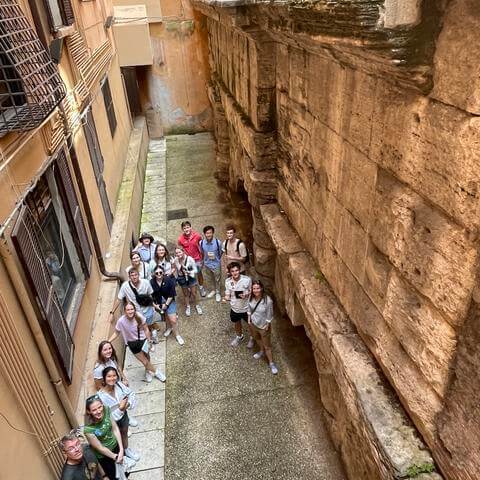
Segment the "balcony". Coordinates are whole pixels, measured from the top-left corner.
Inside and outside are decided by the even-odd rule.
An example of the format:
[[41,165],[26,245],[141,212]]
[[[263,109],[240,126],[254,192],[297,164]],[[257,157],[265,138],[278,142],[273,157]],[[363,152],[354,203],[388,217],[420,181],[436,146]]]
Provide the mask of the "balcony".
[[65,88],[56,67],[26,18],[19,4],[9,0],[0,0],[0,135],[8,132],[30,130],[40,125],[50,114],[65,96]]

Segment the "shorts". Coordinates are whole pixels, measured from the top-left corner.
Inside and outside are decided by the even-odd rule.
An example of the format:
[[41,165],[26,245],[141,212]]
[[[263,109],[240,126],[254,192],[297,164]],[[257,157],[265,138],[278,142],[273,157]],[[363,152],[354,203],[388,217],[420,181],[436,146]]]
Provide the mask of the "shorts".
[[117,420],[116,422],[119,428],[119,429],[124,431],[128,429],[129,425],[129,417],[127,412],[125,412],[121,419]]
[[243,320],[246,322],[248,322],[248,316],[247,312],[242,312],[238,313],[233,311],[234,310],[230,310],[230,320],[235,323],[239,321]]
[[[177,311],[176,307],[176,303],[177,302],[173,301],[168,305],[167,311],[166,309],[166,314],[169,315],[175,314]],[[166,301],[163,297],[162,300],[162,304],[166,303]]]
[[192,287],[197,285],[197,281],[195,277],[188,277],[186,280],[184,276],[179,276],[177,279],[177,283],[183,288],[187,288]]
[[143,339],[141,340],[137,340],[129,341],[127,344],[130,350],[134,355],[138,354],[143,351],[142,350],[144,343],[146,340],[147,339]]
[[145,311],[142,310],[142,314],[143,314],[146,320],[147,325],[149,325],[150,326],[153,322],[154,314],[154,310],[153,306],[148,306],[150,307],[146,307]]

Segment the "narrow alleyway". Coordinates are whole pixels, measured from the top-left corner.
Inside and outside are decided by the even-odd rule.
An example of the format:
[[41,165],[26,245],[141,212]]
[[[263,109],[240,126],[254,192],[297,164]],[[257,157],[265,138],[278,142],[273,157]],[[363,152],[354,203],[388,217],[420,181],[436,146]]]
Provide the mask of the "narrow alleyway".
[[[263,361],[255,361],[244,343],[237,350],[229,346],[233,331],[228,315],[228,306],[216,303],[214,299],[201,299],[204,314],[185,317],[182,296],[177,288],[181,331],[187,343],[181,348],[172,337],[157,346],[154,359],[160,366],[166,359],[167,389],[157,381],[149,385],[134,381],[138,392],[151,392],[141,399],[146,403],[137,414],[141,425],[133,430],[132,443],[145,457],[138,464],[131,480],[170,480],[271,479],[344,480],[340,463],[322,424],[320,402],[313,356],[302,328],[292,328],[288,319],[276,318],[273,331],[274,353],[280,373],[274,377]],[[142,226],[173,246],[181,232],[179,223],[187,217],[198,232],[207,224],[214,224],[221,239],[226,221],[232,220],[244,227],[249,213],[242,204],[233,209],[226,194],[214,178],[214,142],[209,133],[168,137],[166,141],[166,171],[162,161],[165,145],[161,142],[153,142],[149,157]],[[127,372],[133,364],[127,357]]]

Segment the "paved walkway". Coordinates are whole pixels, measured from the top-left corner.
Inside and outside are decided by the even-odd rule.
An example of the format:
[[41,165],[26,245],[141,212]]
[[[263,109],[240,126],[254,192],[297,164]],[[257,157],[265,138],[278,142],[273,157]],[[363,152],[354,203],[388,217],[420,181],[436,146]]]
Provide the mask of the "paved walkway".
[[[172,337],[158,345],[153,359],[162,366],[167,352],[167,390],[157,380],[148,385],[141,381],[141,370],[127,357],[128,376],[137,378],[131,383],[140,393],[138,417],[140,426],[132,430],[131,445],[141,451],[143,455],[130,479],[135,480],[220,480],[265,479],[344,480],[342,469],[322,424],[319,394],[313,357],[302,329],[292,327],[287,319],[276,318],[273,331],[274,355],[280,372],[275,378],[264,362],[254,360],[244,344],[237,349],[228,346],[234,332],[228,318],[228,306],[216,303],[214,299],[201,299],[204,314],[185,317],[182,296],[179,291],[180,330],[187,343],[181,348]],[[150,230],[159,238],[166,238],[170,244],[176,244],[184,214],[199,232],[205,224],[214,224],[222,237],[226,221],[232,220],[241,225],[248,224],[248,212],[242,204],[233,210],[226,193],[214,179],[214,142],[209,134],[170,136],[166,141],[166,206],[160,198],[165,188],[163,156],[164,142],[152,142],[147,173],[143,222],[143,229]]]

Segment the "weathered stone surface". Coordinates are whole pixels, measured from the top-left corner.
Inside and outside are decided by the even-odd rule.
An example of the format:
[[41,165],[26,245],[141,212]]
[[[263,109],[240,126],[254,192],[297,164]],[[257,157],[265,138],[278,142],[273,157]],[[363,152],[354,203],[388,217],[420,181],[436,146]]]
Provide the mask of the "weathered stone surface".
[[376,246],[388,257],[390,261],[418,291],[430,299],[442,311],[453,325],[460,325],[465,317],[474,283],[478,251],[466,232],[438,210],[434,209],[419,196],[386,172],[381,171],[378,177],[371,229],[371,237]]
[[480,54],[480,31],[478,27],[480,20],[480,11],[476,0],[455,0],[450,3],[445,16],[444,25],[437,41],[437,50],[435,58],[434,87],[430,96],[445,103],[453,105],[465,111],[480,115],[480,65],[478,61]]
[[266,249],[259,246],[254,242],[253,246],[253,250],[255,261],[255,268],[256,272],[265,277],[273,278],[274,276],[276,254],[276,250]]
[[410,357],[417,365],[425,377],[440,396],[444,394],[448,381],[449,370],[456,347],[456,332],[447,322],[444,316],[424,297],[419,294],[394,270],[390,277],[383,316],[388,325]]
[[[465,386],[476,368],[464,369],[458,360],[459,334],[463,330],[474,292],[478,265],[478,238],[480,213],[478,168],[480,156],[480,120],[470,113],[477,113],[475,48],[462,50],[458,35],[464,22],[468,39],[477,37],[473,0],[452,0],[445,16],[441,17],[442,2],[424,2],[421,10],[417,1],[362,2],[358,9],[382,7],[369,31],[367,14],[360,24],[348,16],[353,2],[321,2],[290,5],[233,0],[228,10],[210,6],[203,10],[210,19],[211,63],[219,113],[219,151],[229,155],[228,180],[231,186],[244,185],[255,211],[264,219],[253,226],[253,234],[267,281],[273,277],[278,304],[294,324],[303,324],[314,348],[327,420],[332,437],[346,460],[348,473],[354,480],[399,478],[400,453],[386,460],[361,400],[361,385],[353,381],[361,376],[347,360],[354,358],[363,366],[360,354],[366,353],[373,369],[380,368],[390,386],[393,401],[399,401],[449,478],[459,479],[460,450],[454,448],[465,427],[470,437],[479,436],[480,428],[472,423],[466,425],[459,403],[462,394],[473,395]],[[352,331],[330,331],[324,324],[331,303],[323,304],[324,287],[332,289],[340,309],[335,321],[345,317]],[[395,29],[386,35],[396,47],[387,53],[378,35],[387,25]],[[429,66],[433,57],[436,68],[434,89],[430,94]],[[480,470],[480,458],[466,463],[468,473]],[[440,438],[438,420],[445,413],[444,439]],[[444,26],[435,50],[432,43],[440,24]],[[395,431],[388,431],[383,440],[395,437]],[[382,419],[395,425],[393,415]],[[302,263],[304,258],[313,258],[311,265]],[[274,245],[277,255],[266,254]],[[348,15],[338,23],[340,11]],[[434,480],[434,473],[421,476]],[[286,227],[290,221],[295,234]],[[300,269],[310,273],[300,277]]]
[[412,93],[399,90],[385,82],[378,82],[377,86],[370,152],[370,158],[431,202],[440,208],[462,225],[472,230],[478,230],[480,223],[480,206],[479,181],[477,169],[480,156],[480,146],[478,140],[480,128],[480,119],[460,110]]

